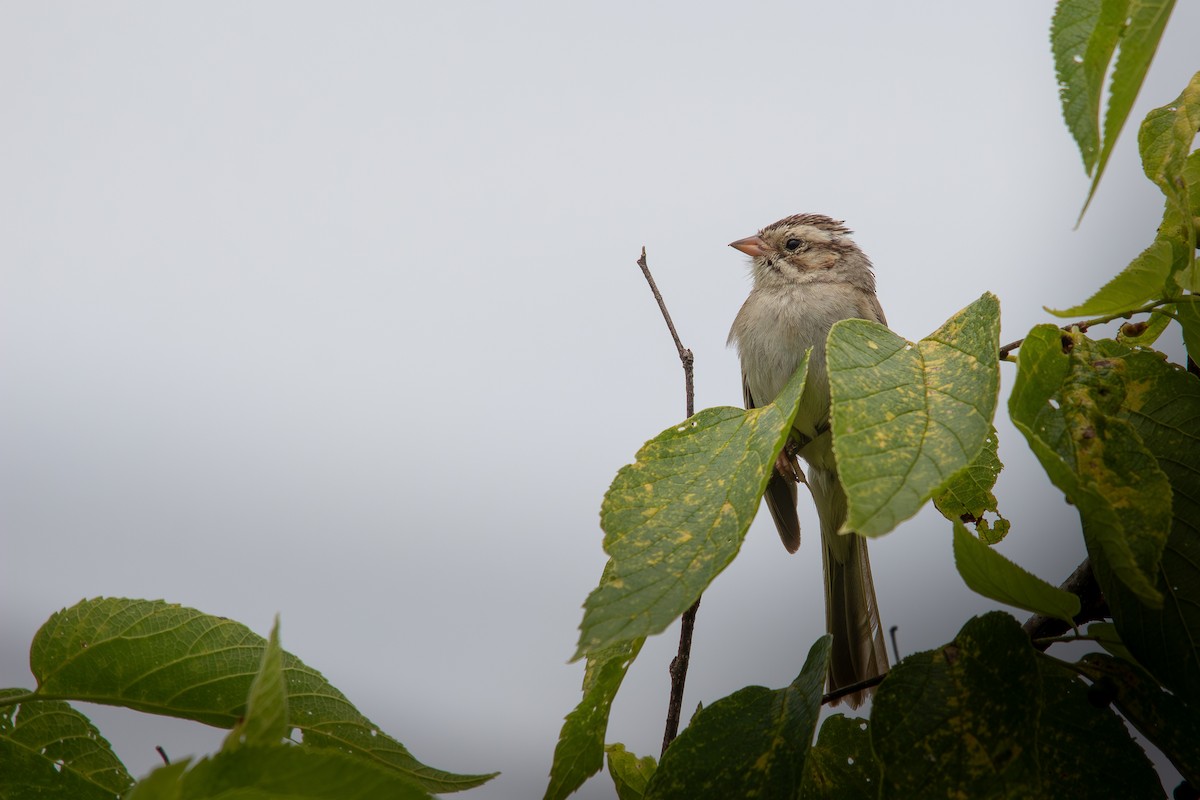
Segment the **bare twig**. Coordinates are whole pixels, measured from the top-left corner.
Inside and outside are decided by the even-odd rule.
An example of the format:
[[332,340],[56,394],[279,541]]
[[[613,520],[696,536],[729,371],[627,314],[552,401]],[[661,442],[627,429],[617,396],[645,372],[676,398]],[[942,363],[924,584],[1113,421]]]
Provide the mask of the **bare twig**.
[[[664,752],[673,740],[677,736],[695,621],[700,601],[698,597],[695,602],[682,616],[678,650],[669,667],[671,688],[662,747]],[[694,394],[693,371],[694,359],[692,351],[684,347],[648,266],[645,248],[643,247],[637,262],[647,281],[675,344],[683,367],[685,380],[686,413],[689,418],[694,415]]]
[[[1111,614],[1092,571],[1089,559],[1085,559],[1060,587],[1080,598],[1081,610],[1074,618],[1075,626],[1103,619]],[[1071,626],[1061,619],[1035,614],[1024,623],[1023,629],[1031,638],[1036,649],[1046,651],[1053,639],[1071,630]]]

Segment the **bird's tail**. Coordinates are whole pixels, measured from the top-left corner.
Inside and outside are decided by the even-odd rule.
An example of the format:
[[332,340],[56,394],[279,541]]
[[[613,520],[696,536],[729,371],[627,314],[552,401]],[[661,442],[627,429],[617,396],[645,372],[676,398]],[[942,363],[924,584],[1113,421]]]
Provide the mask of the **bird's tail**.
[[[871,572],[866,539],[856,533],[838,534],[847,514],[846,497],[835,471],[816,467],[809,470],[809,483],[820,518],[824,565],[827,630],[833,635],[829,677],[829,691],[834,691],[885,673],[889,666]],[[857,708],[871,693],[870,688],[843,697],[851,708]]]

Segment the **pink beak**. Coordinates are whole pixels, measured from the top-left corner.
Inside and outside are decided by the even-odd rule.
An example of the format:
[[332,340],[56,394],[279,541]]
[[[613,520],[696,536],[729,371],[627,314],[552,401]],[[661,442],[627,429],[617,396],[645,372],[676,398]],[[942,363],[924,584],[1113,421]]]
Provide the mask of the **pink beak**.
[[733,247],[741,252],[753,257],[764,256],[766,244],[759,236],[755,235],[732,242],[729,246]]

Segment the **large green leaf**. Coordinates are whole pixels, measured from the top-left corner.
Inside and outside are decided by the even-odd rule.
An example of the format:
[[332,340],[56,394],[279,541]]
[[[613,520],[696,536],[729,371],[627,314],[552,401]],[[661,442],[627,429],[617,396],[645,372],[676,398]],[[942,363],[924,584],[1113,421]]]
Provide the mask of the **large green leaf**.
[[[1080,149],[1087,174],[1093,178],[1081,217],[1093,197],[1117,138],[1127,118],[1150,64],[1174,4],[1173,0],[1060,0],[1052,25],[1051,39],[1065,120]],[[1115,52],[1117,56],[1110,85],[1107,110],[1101,131],[1099,119],[1104,90],[1103,80]]]
[[1062,619],[1070,625],[1081,607],[1077,596],[1046,582],[1012,562],[967,531],[962,522],[954,521],[953,547],[956,566],[967,585],[973,590],[996,601],[1032,612]]
[[813,644],[801,673],[786,689],[772,690],[758,686],[747,687],[704,708],[666,751],[645,792],[647,800],[711,798],[779,798],[799,796],[807,756],[819,716],[822,693],[828,667],[831,637],[826,635]]
[[1162,607],[1163,595],[1153,584],[1171,524],[1171,486],[1157,462],[1120,410],[1122,402],[1141,387],[1130,384],[1123,364],[1107,356],[1082,334],[1065,334],[1050,324],[1034,327],[1020,348],[1019,366],[1009,403],[1010,415],[1053,482],[1079,510],[1089,551],[1098,571],[1109,570],[1147,606]]
[[882,535],[913,515],[955,475],[977,457],[989,436],[999,388],[998,356],[999,304],[995,296],[989,293],[951,317],[942,327],[914,345],[877,323],[858,319],[844,320],[834,325],[829,336],[827,354],[832,403],[833,444],[849,507],[846,529],[870,536]]
[[30,693],[20,689],[0,689],[0,798],[69,798],[114,800],[134,783],[109,744],[85,716],[62,701],[25,699],[10,706],[11,698],[28,698]]
[[1131,350],[1113,342],[1096,342],[1100,356],[1118,366],[1127,384],[1118,414],[1130,424],[1168,478],[1173,492],[1171,529],[1155,578],[1155,587],[1164,599],[1161,609],[1147,608],[1120,580],[1114,580],[1102,563],[1093,567],[1111,609],[1121,640],[1148,671],[1192,706],[1200,709],[1200,424],[1200,379],[1169,363],[1157,352]]
[[[266,641],[239,623],[161,601],[102,598],[83,602],[53,615],[34,637],[30,660],[40,696],[88,701],[199,721],[220,727],[232,728],[244,714],[249,690],[263,658]],[[326,747],[352,753],[394,770],[432,791],[447,792],[470,788],[488,780],[492,775],[459,775],[431,768],[419,762],[397,741],[381,731],[319,674],[286,652],[283,661],[292,725],[303,732],[304,747]]]
[[606,730],[612,703],[629,667],[639,652],[644,640],[638,639],[589,654],[583,684],[582,700],[566,717],[555,748],[545,800],[561,800],[577,790],[590,777],[600,770],[603,765]]
[[605,532],[604,546],[611,558],[598,587],[587,597],[576,658],[622,642],[660,632],[681,615],[736,555],[759,506],[762,495],[796,413],[807,373],[807,355],[774,403],[752,410],[724,408],[707,409],[658,435],[639,450],[634,463],[621,468],[607,492],[601,510],[601,524]]
[[618,743],[606,747],[609,769],[619,800],[642,800],[649,782],[657,767],[657,762],[650,756],[639,758],[634,754],[627,751],[623,745]]
[[1038,655],[1042,705],[1036,738],[1041,792],[1016,796],[1052,797],[1056,800],[1094,800],[1098,798],[1165,800],[1159,778],[1145,752],[1132,738],[1124,722],[1108,708],[1097,708],[1089,697],[1088,687],[1052,659]]
[[912,655],[896,665],[877,691],[869,727],[874,751],[882,767],[881,797],[897,798],[966,797],[973,798],[1050,797],[1069,799],[1102,797],[1157,798],[1163,794],[1150,764],[1113,713],[1089,705],[1084,685],[1041,666],[1021,626],[1007,614],[994,612],[969,620],[951,643],[938,649]]
[[[999,512],[997,500],[992,491],[1003,465],[998,456],[998,437],[993,426],[983,448],[973,461],[951,477],[934,498],[934,504],[943,515],[951,520],[972,523],[981,539],[990,544],[1000,542],[1008,532],[1010,524]],[[989,521],[985,515],[990,513],[996,516],[995,522]]]
[[1075,666],[1105,692],[1110,692],[1120,713],[1162,751],[1193,786],[1200,786],[1200,716],[1177,697],[1167,692],[1138,666],[1106,654],[1092,653],[1084,656]]
[[137,784],[125,800],[306,800],[374,800],[379,797],[394,800],[432,800],[431,795],[415,782],[394,771],[337,751],[280,745],[269,747],[241,747],[221,752],[193,763],[187,760],[159,768]]
[[827,718],[821,726],[817,741],[807,756],[800,800],[857,800],[878,796],[880,771],[871,748],[867,720],[835,714]]

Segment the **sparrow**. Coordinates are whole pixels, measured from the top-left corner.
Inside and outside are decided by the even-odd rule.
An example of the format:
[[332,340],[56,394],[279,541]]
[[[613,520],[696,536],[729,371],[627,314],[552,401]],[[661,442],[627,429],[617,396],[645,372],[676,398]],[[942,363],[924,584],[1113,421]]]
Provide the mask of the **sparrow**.
[[[844,223],[819,214],[797,214],[783,219],[729,245],[749,256],[753,287],[734,320],[729,337],[740,358],[745,406],[752,409],[772,402],[794,373],[806,351],[812,347],[805,387],[791,432],[776,461],[764,498],[786,550],[791,554],[800,547],[800,527],[797,512],[797,483],[807,483],[819,516],[823,555],[827,631],[833,636],[828,682],[830,693],[887,672],[888,664],[865,538],[855,532],[841,532],[847,516],[847,500],[837,473],[830,426],[830,394],[826,360],[826,340],[833,323],[850,317],[887,323],[876,294],[871,262],[852,239]],[[849,706],[856,709],[870,694],[869,688],[844,697]],[[801,470],[797,457],[808,463],[807,478]]]

